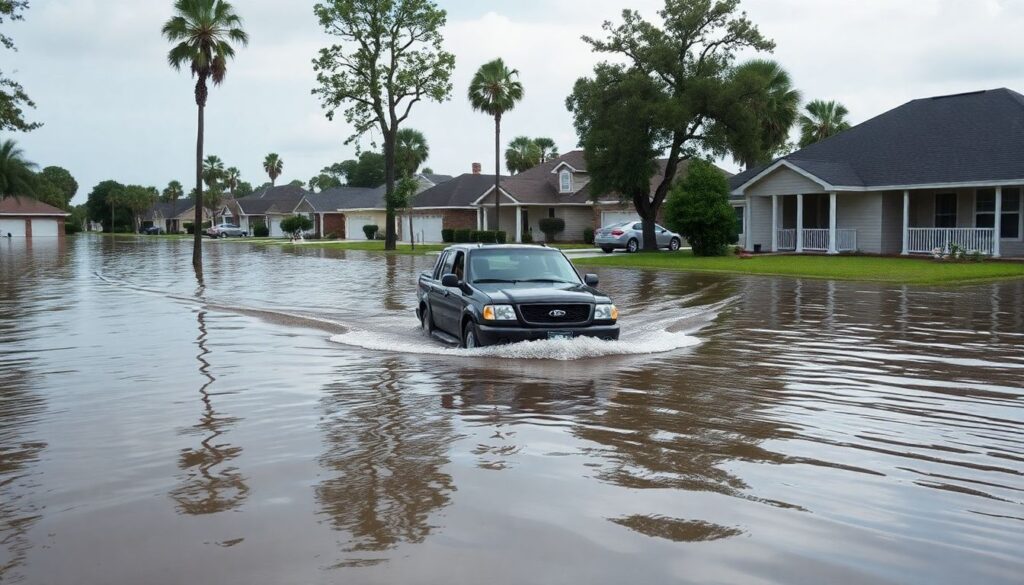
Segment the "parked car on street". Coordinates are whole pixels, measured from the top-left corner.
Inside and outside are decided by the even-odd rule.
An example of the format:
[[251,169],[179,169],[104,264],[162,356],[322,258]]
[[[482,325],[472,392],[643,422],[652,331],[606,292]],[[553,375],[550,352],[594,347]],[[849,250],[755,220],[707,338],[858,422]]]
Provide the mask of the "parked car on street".
[[[643,240],[643,230],[641,222],[622,222],[603,227],[595,232],[594,242],[604,253],[611,253],[617,249],[624,249],[630,253],[635,253],[641,248]],[[655,229],[657,241],[659,248],[666,248],[672,251],[676,251],[682,246],[682,237],[678,234],[672,232],[661,226],[656,224]]]
[[163,233],[163,231],[160,227],[156,226],[147,226],[142,229],[140,233],[147,235],[159,235]]
[[213,238],[239,237],[243,237],[247,236],[247,232],[243,231],[239,226],[228,223],[223,223],[215,226],[211,226],[206,233]]
[[433,270],[419,276],[417,315],[424,330],[443,341],[469,348],[522,341],[571,338],[581,336],[612,340],[619,338],[618,312],[611,299],[596,289],[598,278],[592,274],[581,276],[561,251],[543,246],[517,245],[453,245],[442,252]]

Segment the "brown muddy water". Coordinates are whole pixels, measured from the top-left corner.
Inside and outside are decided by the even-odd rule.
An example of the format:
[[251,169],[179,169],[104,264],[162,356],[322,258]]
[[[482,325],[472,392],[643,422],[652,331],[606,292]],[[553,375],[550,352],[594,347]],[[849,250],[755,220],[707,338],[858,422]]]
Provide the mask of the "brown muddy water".
[[602,270],[602,286],[622,308],[623,340],[617,344],[554,342],[473,353],[446,349],[422,337],[412,314],[415,276],[432,258],[208,242],[206,287],[190,275],[189,242],[81,236],[62,244],[0,242],[0,583],[58,584],[563,583],[1022,583],[1024,576],[1024,285],[1021,281],[950,290],[776,278]]

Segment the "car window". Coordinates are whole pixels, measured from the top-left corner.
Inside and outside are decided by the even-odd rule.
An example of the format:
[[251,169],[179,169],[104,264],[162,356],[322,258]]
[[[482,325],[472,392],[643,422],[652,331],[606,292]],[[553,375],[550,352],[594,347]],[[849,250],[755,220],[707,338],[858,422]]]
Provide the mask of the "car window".
[[450,253],[446,251],[442,253],[437,262],[433,275],[433,280],[439,280],[444,273],[442,271],[444,265]]
[[579,276],[572,265],[559,251],[540,247],[528,249],[489,249],[474,250],[469,259],[469,278],[473,283],[532,282],[564,282],[576,284],[580,282]]
[[464,260],[465,256],[464,252],[456,252],[455,258],[451,272],[457,276],[461,282],[464,280]]
[[631,228],[633,230],[638,230],[638,231],[642,230],[642,223],[634,223]]

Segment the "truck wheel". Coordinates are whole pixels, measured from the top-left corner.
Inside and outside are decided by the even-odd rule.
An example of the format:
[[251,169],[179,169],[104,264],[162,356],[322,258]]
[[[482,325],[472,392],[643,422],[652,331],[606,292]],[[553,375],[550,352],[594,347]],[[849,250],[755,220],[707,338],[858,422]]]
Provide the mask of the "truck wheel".
[[432,317],[432,315],[429,304],[425,303],[423,308],[420,313],[421,321],[421,328],[429,334],[433,332],[435,328]]
[[466,349],[473,349],[481,347],[477,334],[475,325],[471,319],[464,324],[462,339],[462,347]]
[[602,252],[606,254],[611,254],[614,250],[614,248],[610,247],[601,247]]
[[637,239],[633,238],[628,241],[626,249],[628,253],[636,253],[639,249],[639,243]]

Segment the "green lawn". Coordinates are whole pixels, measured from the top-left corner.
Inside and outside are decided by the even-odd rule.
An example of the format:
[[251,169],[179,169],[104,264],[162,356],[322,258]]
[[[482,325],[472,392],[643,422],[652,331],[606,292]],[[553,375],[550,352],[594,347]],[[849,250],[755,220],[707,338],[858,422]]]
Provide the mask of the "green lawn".
[[704,258],[694,256],[688,251],[673,253],[663,252],[657,253],[623,254],[577,259],[573,262],[582,266],[599,266],[646,269],[774,275],[827,279],[873,281],[912,284],[963,284],[1013,278],[1024,278],[1024,262],[998,262],[958,263],[940,262],[924,258],[902,258],[855,256],[802,256],[790,255],[760,256],[744,259],[734,256]]

